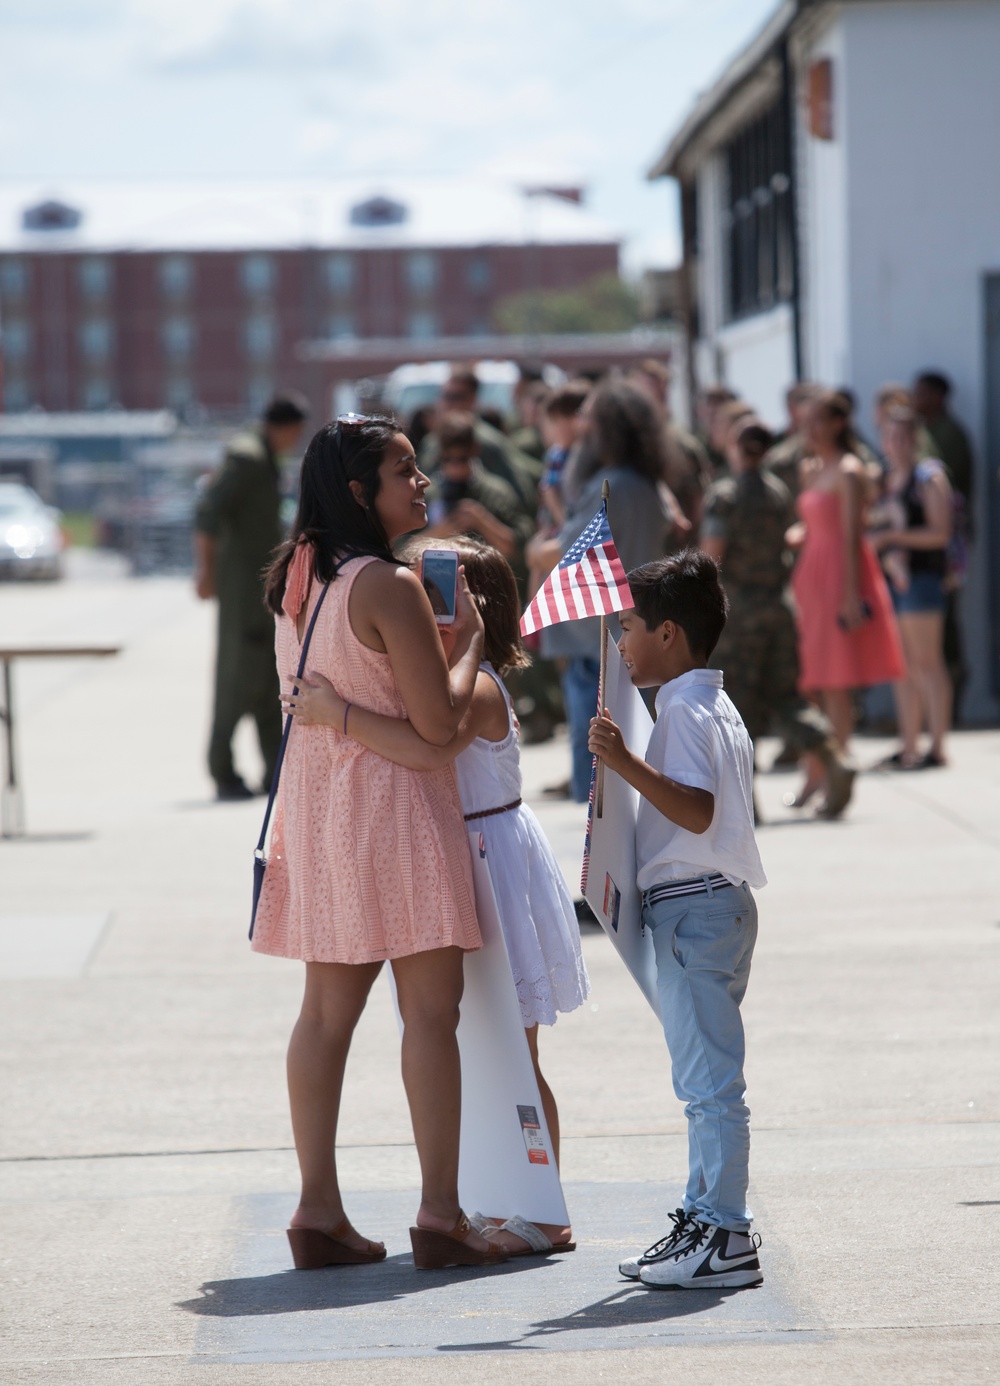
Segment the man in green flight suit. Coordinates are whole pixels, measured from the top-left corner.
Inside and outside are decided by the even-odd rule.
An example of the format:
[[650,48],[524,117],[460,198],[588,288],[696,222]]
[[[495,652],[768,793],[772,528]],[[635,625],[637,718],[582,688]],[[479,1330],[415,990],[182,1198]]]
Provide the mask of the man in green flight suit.
[[309,411],[305,400],[294,393],[276,395],[267,405],[259,423],[234,437],[228,444],[221,466],[212,474],[200,496],[195,517],[195,587],[201,599],[218,598],[218,631],[213,720],[207,760],[219,800],[246,799],[255,793],[235,770],[231,742],[238,722],[247,714],[254,718],[265,767],[264,790],[270,785],[281,736],[279,685],[274,656],[274,624],[263,603],[263,571],[283,537],[280,515],[281,496],[279,458],[297,446]]
[[728,451],[732,475],[715,482],[706,494],[699,546],[719,563],[730,609],[726,627],[713,654],[712,663],[725,671],[726,690],[741,715],[753,742],[775,727],[804,762],[808,781],[793,803],[799,807],[823,785],[827,794],[820,815],[838,818],[850,800],[855,772],[839,750],[830,722],[820,710],[807,703],[798,690],[799,669],[795,620],[787,587],[790,557],[784,535],[795,519],[794,502],[788,488],[761,463],[774,442],[771,433],[757,420],[744,425]]

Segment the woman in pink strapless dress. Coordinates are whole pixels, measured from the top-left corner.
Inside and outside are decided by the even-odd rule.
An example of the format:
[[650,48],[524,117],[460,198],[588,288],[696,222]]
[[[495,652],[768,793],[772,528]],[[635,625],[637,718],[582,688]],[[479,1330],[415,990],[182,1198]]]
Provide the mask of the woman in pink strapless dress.
[[812,405],[806,429],[807,444],[813,454],[803,463],[803,488],[797,503],[801,524],[792,536],[802,547],[792,578],[799,633],[800,689],[823,706],[845,748],[853,727],[852,690],[902,678],[905,667],[891,598],[882,571],[861,526],[867,484],[862,463],[851,452],[850,411],[844,398],[828,391]]
[[[303,1190],[288,1233],[297,1268],[383,1260],[386,1248],[357,1234],[343,1211],[334,1149],[341,1091],[352,1034],[383,961],[390,960],[403,1022],[402,1067],[422,1175],[422,1199],[412,1236],[417,1264],[488,1264],[506,1258],[470,1226],[458,1206],[457,1181],[461,1077],[456,1032],[463,981],[463,951],[481,947],[465,824],[453,766],[426,773],[391,764],[334,728],[293,726],[288,740],[253,940],[254,950],[305,961],[305,995],[288,1051],[289,1097]],[[429,601],[416,575],[393,558],[392,542],[426,525],[425,478],[418,470],[412,446],[391,420],[351,416],[319,430],[304,455],[297,522],[267,575],[267,603],[276,615],[277,668],[285,693],[291,689],[309,621],[328,583],[309,646],[306,670],[324,673],[350,704],[410,720],[429,743],[445,745],[453,738],[471,702],[483,645],[483,623],[461,582],[455,625],[458,645],[447,662]]]

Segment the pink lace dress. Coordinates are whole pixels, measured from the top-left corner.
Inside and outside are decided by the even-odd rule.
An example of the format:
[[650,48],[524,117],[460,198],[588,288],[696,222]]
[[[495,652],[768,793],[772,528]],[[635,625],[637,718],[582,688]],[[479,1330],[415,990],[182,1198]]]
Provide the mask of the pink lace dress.
[[[331,727],[292,725],[275,808],[273,830],[252,945],[254,951],[310,961],[358,964],[395,958],[450,945],[469,950],[481,947],[466,829],[453,767],[418,772],[393,764]],[[360,643],[349,624],[348,603],[355,577],[373,558],[359,558],[345,563],[325,598],[310,645],[306,669],[324,673],[347,701],[385,715],[406,717],[388,656]],[[290,686],[301,653],[295,621],[295,589],[307,589],[290,574],[285,616],[277,618],[276,655],[282,687]],[[322,587],[313,581],[305,602],[310,617]]]

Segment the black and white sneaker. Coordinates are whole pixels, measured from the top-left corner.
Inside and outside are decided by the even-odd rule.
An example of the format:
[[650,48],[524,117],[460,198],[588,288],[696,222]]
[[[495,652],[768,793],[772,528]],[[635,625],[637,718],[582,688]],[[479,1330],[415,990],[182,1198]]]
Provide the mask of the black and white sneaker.
[[759,1235],[733,1232],[693,1219],[688,1219],[686,1237],[671,1253],[641,1266],[639,1276],[641,1283],[651,1288],[678,1288],[683,1289],[747,1287],[762,1284],[763,1278],[757,1253],[761,1240]]
[[640,1255],[620,1263],[619,1270],[621,1275],[630,1279],[639,1279],[642,1268],[661,1259],[676,1253],[687,1238],[695,1229],[695,1225],[683,1208],[679,1207],[674,1213],[668,1214],[674,1226],[670,1232]]

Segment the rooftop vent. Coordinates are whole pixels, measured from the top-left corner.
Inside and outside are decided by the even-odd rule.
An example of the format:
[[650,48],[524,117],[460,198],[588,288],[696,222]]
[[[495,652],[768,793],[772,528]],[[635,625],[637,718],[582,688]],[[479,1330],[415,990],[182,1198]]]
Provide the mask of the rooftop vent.
[[386,197],[376,196],[351,208],[349,218],[351,225],[366,227],[382,227],[399,225],[406,221],[408,214],[407,206]]
[[83,218],[83,214],[77,209],[51,198],[25,210],[22,216],[22,225],[24,230],[41,231],[57,230],[60,231],[77,229]]

